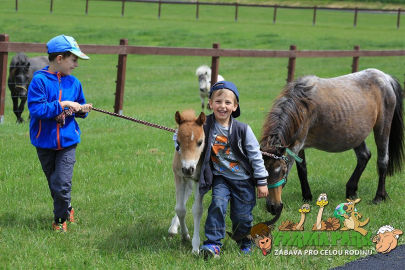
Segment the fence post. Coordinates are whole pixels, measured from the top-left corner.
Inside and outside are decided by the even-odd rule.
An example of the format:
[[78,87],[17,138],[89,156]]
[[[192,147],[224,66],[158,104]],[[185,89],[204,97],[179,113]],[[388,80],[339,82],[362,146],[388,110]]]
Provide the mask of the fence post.
[[197,0],[196,3],[196,18],[198,21],[199,17],[199,0]]
[[158,7],[158,17],[160,20],[161,12],[161,0],[159,0]]
[[316,23],[316,18],[317,6],[314,6],[313,17],[313,27]]
[[274,6],[273,19],[273,24],[277,23],[276,22],[277,10],[277,5]]
[[[217,82],[218,75],[219,71],[219,56],[212,56],[211,73],[211,86]],[[218,49],[220,48],[220,44],[218,43],[214,43],[213,46],[214,49]]]
[[[352,62],[352,73],[359,71],[358,70],[359,60],[359,56],[354,56]],[[360,50],[360,46],[359,45],[355,45],[354,48],[355,51],[359,51]]]
[[356,6],[355,8],[354,12],[355,10],[354,17],[354,25],[352,26],[356,27],[357,25],[357,19],[358,9]]
[[[123,113],[124,90],[125,86],[126,64],[127,57],[126,50],[123,50],[126,52],[123,54],[119,54],[117,69],[116,91],[115,95],[115,99],[114,112],[119,114],[122,115]],[[126,39],[120,39],[120,45],[125,46],[129,45],[128,44],[128,40]]]
[[[0,123],[1,125],[4,121],[4,116],[5,100],[6,82],[7,72],[8,52],[0,52]],[[10,37],[6,34],[0,34],[0,42],[8,42]]]
[[18,0],[16,0],[15,3],[15,10],[17,13],[18,9]]
[[238,19],[238,2],[235,2],[235,21],[239,20]]
[[[289,57],[288,68],[288,72],[287,83],[292,82],[294,80],[295,68],[296,57]],[[290,51],[296,51],[296,45],[290,45]]]
[[53,13],[53,0],[51,0],[50,5],[50,13]]
[[86,0],[85,13],[87,16],[88,12],[89,0]]
[[399,29],[400,25],[400,18],[401,12],[401,8],[398,8],[397,23],[397,29]]
[[125,0],[122,0],[122,5],[121,16],[123,17],[124,16],[125,6]]

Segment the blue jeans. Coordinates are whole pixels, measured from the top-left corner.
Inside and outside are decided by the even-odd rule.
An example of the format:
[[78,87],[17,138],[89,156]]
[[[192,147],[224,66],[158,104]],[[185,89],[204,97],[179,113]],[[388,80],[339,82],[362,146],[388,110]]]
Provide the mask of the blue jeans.
[[226,178],[222,176],[214,175],[212,190],[212,200],[208,210],[208,214],[205,225],[205,234],[207,239],[203,244],[212,244],[222,246],[221,240],[225,237],[225,220],[228,203],[230,200],[230,216],[232,223],[232,232],[234,237],[239,238],[241,236],[245,236],[237,242],[241,249],[251,245],[251,241],[246,237],[250,232],[252,225],[253,218],[252,211],[256,203],[255,186],[251,180],[234,180]]
[[55,220],[59,219],[66,220],[70,214],[69,210],[71,199],[71,190],[73,171],[75,160],[76,143],[75,145],[59,150],[37,148],[37,153],[43,170],[45,174],[54,204],[54,214]]

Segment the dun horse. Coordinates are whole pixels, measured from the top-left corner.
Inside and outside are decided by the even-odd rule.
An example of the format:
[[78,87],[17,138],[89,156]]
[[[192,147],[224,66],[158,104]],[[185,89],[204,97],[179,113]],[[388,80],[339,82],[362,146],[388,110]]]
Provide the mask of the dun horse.
[[[17,122],[20,123],[24,122],[24,120],[21,116],[27,99],[27,95],[28,87],[32,79],[34,72],[41,69],[46,66],[49,62],[46,56],[41,56],[29,58],[23,53],[18,53],[12,58],[9,69],[8,86],[10,90],[13,103],[13,111],[17,118]],[[21,100],[19,105],[19,99]]]
[[377,203],[388,198],[385,186],[386,175],[391,175],[400,171],[404,155],[403,146],[402,90],[398,81],[389,75],[375,69],[369,69],[338,77],[326,79],[313,76],[305,76],[287,85],[273,106],[264,123],[262,136],[260,144],[263,151],[273,154],[272,158],[264,156],[266,168],[269,172],[269,183],[272,185],[266,203],[268,211],[275,215],[279,216],[282,209],[281,191],[295,159],[303,162],[297,163],[297,170],[300,181],[303,199],[311,200],[312,196],[308,182],[304,148],[314,148],[329,152],[342,152],[353,148],[357,158],[357,165],[346,186],[346,198],[353,198],[357,196],[357,192],[359,179],[371,156],[365,142],[366,137],[373,131],[377,150],[377,165],[379,178],[377,191],[373,201]]
[[171,225],[168,231],[171,236],[177,234],[179,225],[181,230],[182,239],[188,241],[190,238],[185,220],[186,212],[186,205],[188,198],[191,194],[194,187],[195,197],[192,209],[194,220],[194,231],[192,241],[192,252],[199,254],[200,236],[199,238],[200,221],[202,216],[203,208],[202,202],[203,198],[199,193],[199,183],[201,164],[199,160],[204,147],[204,141],[205,137],[203,127],[206,117],[202,111],[198,118],[192,110],[188,110],[181,113],[177,111],[175,115],[175,119],[178,125],[178,130],[174,137],[176,148],[173,161],[173,167],[176,189],[176,205],[175,209],[176,213],[172,220]]

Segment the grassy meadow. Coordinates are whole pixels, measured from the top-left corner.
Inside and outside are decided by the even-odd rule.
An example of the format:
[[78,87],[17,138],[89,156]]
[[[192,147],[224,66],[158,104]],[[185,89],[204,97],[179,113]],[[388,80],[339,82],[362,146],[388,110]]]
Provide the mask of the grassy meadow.
[[[257,248],[252,256],[241,256],[235,243],[227,237],[224,241],[223,255],[220,260],[205,261],[191,255],[191,244],[181,242],[180,237],[168,238],[167,231],[174,213],[175,193],[171,164],[173,150],[172,133],[144,126],[93,111],[86,120],[78,119],[82,132],[82,142],[78,145],[73,182],[72,203],[76,210],[78,225],[69,227],[68,234],[56,234],[51,231],[52,214],[52,200],[34,148],[29,142],[29,122],[19,125],[15,122],[10,95],[7,88],[4,123],[0,127],[0,269],[191,269],[327,269],[341,265],[359,258],[359,256],[263,256]],[[200,20],[195,20],[195,7],[179,5],[163,5],[161,19],[157,19],[157,5],[134,3],[126,3],[125,17],[121,17],[121,3],[90,1],[89,14],[84,14],[85,0],[54,1],[54,12],[49,14],[49,0],[19,0],[19,12],[14,12],[15,1],[0,0],[0,32],[8,34],[13,42],[44,42],[61,33],[75,37],[79,44],[116,45],[121,38],[127,38],[131,45],[211,48],[214,42],[220,43],[221,48],[287,50],[292,43],[302,50],[351,50],[355,44],[362,49],[378,50],[405,49],[405,24],[396,30],[396,14],[359,14],[357,27],[353,28],[353,13],[318,11],[316,26],[312,26],[312,12],[279,8],[276,25],[272,23],[273,9],[239,8],[239,22],[234,22],[234,8],[200,6]],[[210,57],[152,56],[128,55],[124,108],[125,115],[175,128],[174,115],[176,111],[191,108],[199,112],[201,107],[195,69],[202,64],[210,64]],[[241,94],[241,121],[248,123],[259,139],[264,118],[286,81],[288,58],[241,58],[220,58],[220,74],[237,85]],[[389,224],[404,231],[404,171],[386,179],[386,187],[391,199],[378,205],[371,204],[377,188],[376,149],[372,135],[366,141],[373,155],[360,180],[358,194],[362,200],[357,207],[364,217],[370,217],[370,222],[365,228],[374,234],[381,225]],[[345,201],[345,184],[354,169],[356,160],[353,150],[335,155],[310,149],[306,151],[309,180],[314,198],[324,191],[329,195],[329,203],[324,212],[324,218],[332,217],[335,206]],[[113,112],[117,55],[90,55],[91,61],[79,61],[79,67],[72,73],[82,81],[87,101],[97,107]],[[311,74],[327,78],[351,72],[352,58],[315,58],[311,59],[296,59],[296,77]],[[299,222],[298,210],[302,203],[298,177],[294,166],[283,194],[284,211],[276,226],[286,219]],[[359,69],[377,68],[395,76],[403,83],[405,70],[405,57],[361,57]],[[254,213],[255,223],[269,219],[264,200],[258,200]],[[304,230],[309,232],[315,222],[318,208],[313,200]],[[201,236],[204,240],[204,222],[211,197],[210,193],[205,197]],[[192,232],[191,200],[187,222]],[[399,243],[404,244],[404,236],[400,236]],[[22,116],[28,119],[27,108]]]

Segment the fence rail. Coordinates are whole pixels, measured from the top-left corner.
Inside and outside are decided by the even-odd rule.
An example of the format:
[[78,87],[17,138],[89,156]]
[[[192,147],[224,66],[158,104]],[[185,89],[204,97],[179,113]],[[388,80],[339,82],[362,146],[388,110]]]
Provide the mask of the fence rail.
[[[245,4],[236,2],[232,3],[211,2],[189,1],[181,1],[173,0],[175,1],[165,0],[92,0],[93,2],[98,1],[118,2],[122,3],[121,12],[121,16],[124,16],[125,10],[125,2],[130,2],[156,4],[158,5],[158,18],[162,17],[161,16],[161,8],[163,4],[168,5],[172,4],[177,5],[192,5],[196,6],[196,19],[199,20],[199,6],[205,5],[208,6],[229,6],[235,8],[235,21],[239,20],[238,19],[238,11],[240,7],[270,8],[274,8],[273,17],[273,23],[276,23],[277,13],[277,9],[292,9],[313,10],[312,24],[315,25],[316,23],[317,10],[341,11],[352,12],[354,13],[353,27],[357,27],[357,23],[358,13],[361,12],[396,13],[397,15],[396,25],[399,30],[400,24],[400,17],[402,12],[405,12],[401,8],[395,9],[385,9],[363,8],[356,7],[354,8],[339,8],[329,7],[307,6],[292,6],[284,5],[252,4]],[[85,7],[85,13],[87,16],[89,9],[89,4],[90,0],[86,0]],[[50,13],[53,13],[54,1],[50,0]],[[15,10],[18,11],[19,7],[19,1],[15,0]]]
[[[352,57],[352,61],[351,68],[352,72],[358,71],[359,57],[366,57],[405,56],[405,50],[360,50],[360,46],[354,46],[354,50],[298,50],[295,45],[291,45],[289,50],[251,50],[229,49],[221,49],[219,43],[214,43],[212,48],[187,48],[136,46],[128,45],[128,39],[121,39],[119,45],[81,45],[81,48],[88,54],[114,54],[118,56],[117,75],[115,99],[114,112],[122,114],[123,106],[125,83],[126,62],[128,54],[143,55],[161,55],[184,56],[206,56],[211,57],[211,63],[212,75],[211,82],[215,84],[219,71],[219,63],[220,57],[250,57],[273,58],[288,58],[288,67],[287,82],[291,82],[294,78],[295,70],[295,62],[296,58],[305,58]],[[4,113],[7,69],[8,53],[13,52],[42,53],[46,53],[46,44],[40,43],[31,43],[9,42],[9,36],[6,34],[0,34],[0,84],[1,88],[0,113],[0,124],[4,119]]]

